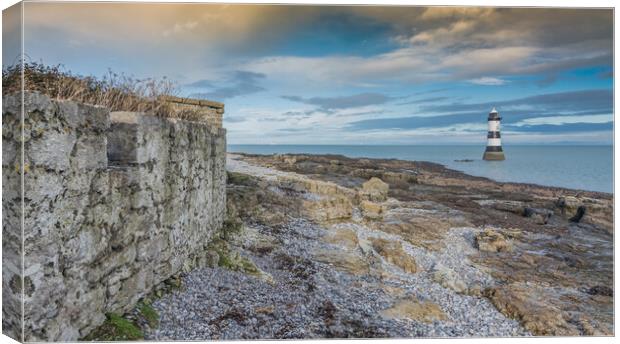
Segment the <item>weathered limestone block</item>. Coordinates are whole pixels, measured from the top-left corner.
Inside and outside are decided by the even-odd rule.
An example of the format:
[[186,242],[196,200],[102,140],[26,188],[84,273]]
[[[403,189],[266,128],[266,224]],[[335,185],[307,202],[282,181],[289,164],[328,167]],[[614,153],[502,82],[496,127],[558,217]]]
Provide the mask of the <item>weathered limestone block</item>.
[[[306,216],[316,221],[322,222],[350,218],[353,212],[353,207],[352,200],[355,196],[355,191],[340,186],[334,183],[308,179],[299,177],[283,176],[278,176],[274,185],[279,188],[300,194],[299,198],[303,199],[302,204],[303,211]],[[225,164],[224,160],[221,164]]]
[[365,200],[361,200],[360,207],[362,211],[363,216],[368,219],[372,219],[374,220],[382,218],[385,212],[385,208],[382,204],[369,201]]
[[362,200],[369,200],[375,202],[381,202],[386,200],[388,193],[389,189],[389,185],[378,178],[373,177],[363,184],[360,192],[360,196]]
[[[205,248],[214,232],[222,226],[226,206],[225,177],[226,131],[206,123],[156,117],[145,114],[120,112],[110,114],[105,108],[66,101],[56,101],[37,93],[25,93],[24,156],[25,164],[21,164],[20,95],[4,97],[3,116],[3,326],[7,331],[21,335],[22,324],[26,341],[74,341],[87,334],[103,322],[107,312],[123,313],[129,310],[156,285],[182,269],[204,261]],[[21,238],[21,173],[24,177],[24,266],[22,283]],[[24,293],[24,324],[21,323],[22,285]]]

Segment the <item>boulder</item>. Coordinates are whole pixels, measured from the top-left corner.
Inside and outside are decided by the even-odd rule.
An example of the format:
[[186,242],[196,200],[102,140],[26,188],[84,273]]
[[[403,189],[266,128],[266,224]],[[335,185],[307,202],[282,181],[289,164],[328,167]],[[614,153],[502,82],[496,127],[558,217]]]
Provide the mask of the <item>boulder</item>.
[[417,265],[413,257],[405,252],[400,242],[378,238],[371,238],[372,248],[389,263],[397,266],[407,273],[415,273],[417,270]]
[[378,178],[373,177],[363,184],[360,196],[365,200],[369,200],[375,202],[381,202],[386,200],[388,193],[389,189],[389,185]]

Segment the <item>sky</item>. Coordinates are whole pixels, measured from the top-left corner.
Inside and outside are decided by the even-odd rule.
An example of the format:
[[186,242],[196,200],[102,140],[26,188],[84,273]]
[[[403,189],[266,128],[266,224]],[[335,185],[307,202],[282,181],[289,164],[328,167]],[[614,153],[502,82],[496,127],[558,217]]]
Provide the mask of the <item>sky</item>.
[[[24,6],[24,50],[28,59],[51,65],[60,64],[77,74],[102,76],[109,70],[137,77],[166,77],[176,83],[178,95],[225,102],[224,124],[231,144],[485,144],[488,112],[495,106],[502,116],[502,139],[505,144],[612,144],[613,135],[613,11],[606,9],[446,7],[313,6],[117,3],[50,3],[28,2]],[[3,16],[3,66],[17,58],[19,23],[6,9]]]

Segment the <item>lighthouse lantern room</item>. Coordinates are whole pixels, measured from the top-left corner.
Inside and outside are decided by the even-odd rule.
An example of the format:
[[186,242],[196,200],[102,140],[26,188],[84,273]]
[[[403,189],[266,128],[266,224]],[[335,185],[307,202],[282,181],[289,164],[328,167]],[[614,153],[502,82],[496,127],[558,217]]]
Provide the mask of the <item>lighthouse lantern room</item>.
[[493,108],[488,117],[488,123],[487,146],[483,156],[483,160],[505,160],[504,152],[501,145],[500,124],[501,117],[495,108]]

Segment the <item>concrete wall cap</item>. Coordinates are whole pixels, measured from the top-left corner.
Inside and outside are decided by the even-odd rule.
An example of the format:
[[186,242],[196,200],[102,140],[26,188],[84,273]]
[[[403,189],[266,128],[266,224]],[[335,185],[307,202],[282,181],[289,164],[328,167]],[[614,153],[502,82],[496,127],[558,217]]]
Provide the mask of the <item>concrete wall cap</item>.
[[224,105],[223,103],[207,100],[180,97],[172,96],[160,96],[165,101],[173,103],[177,103],[189,105],[193,105],[209,107],[219,109],[223,109]]

